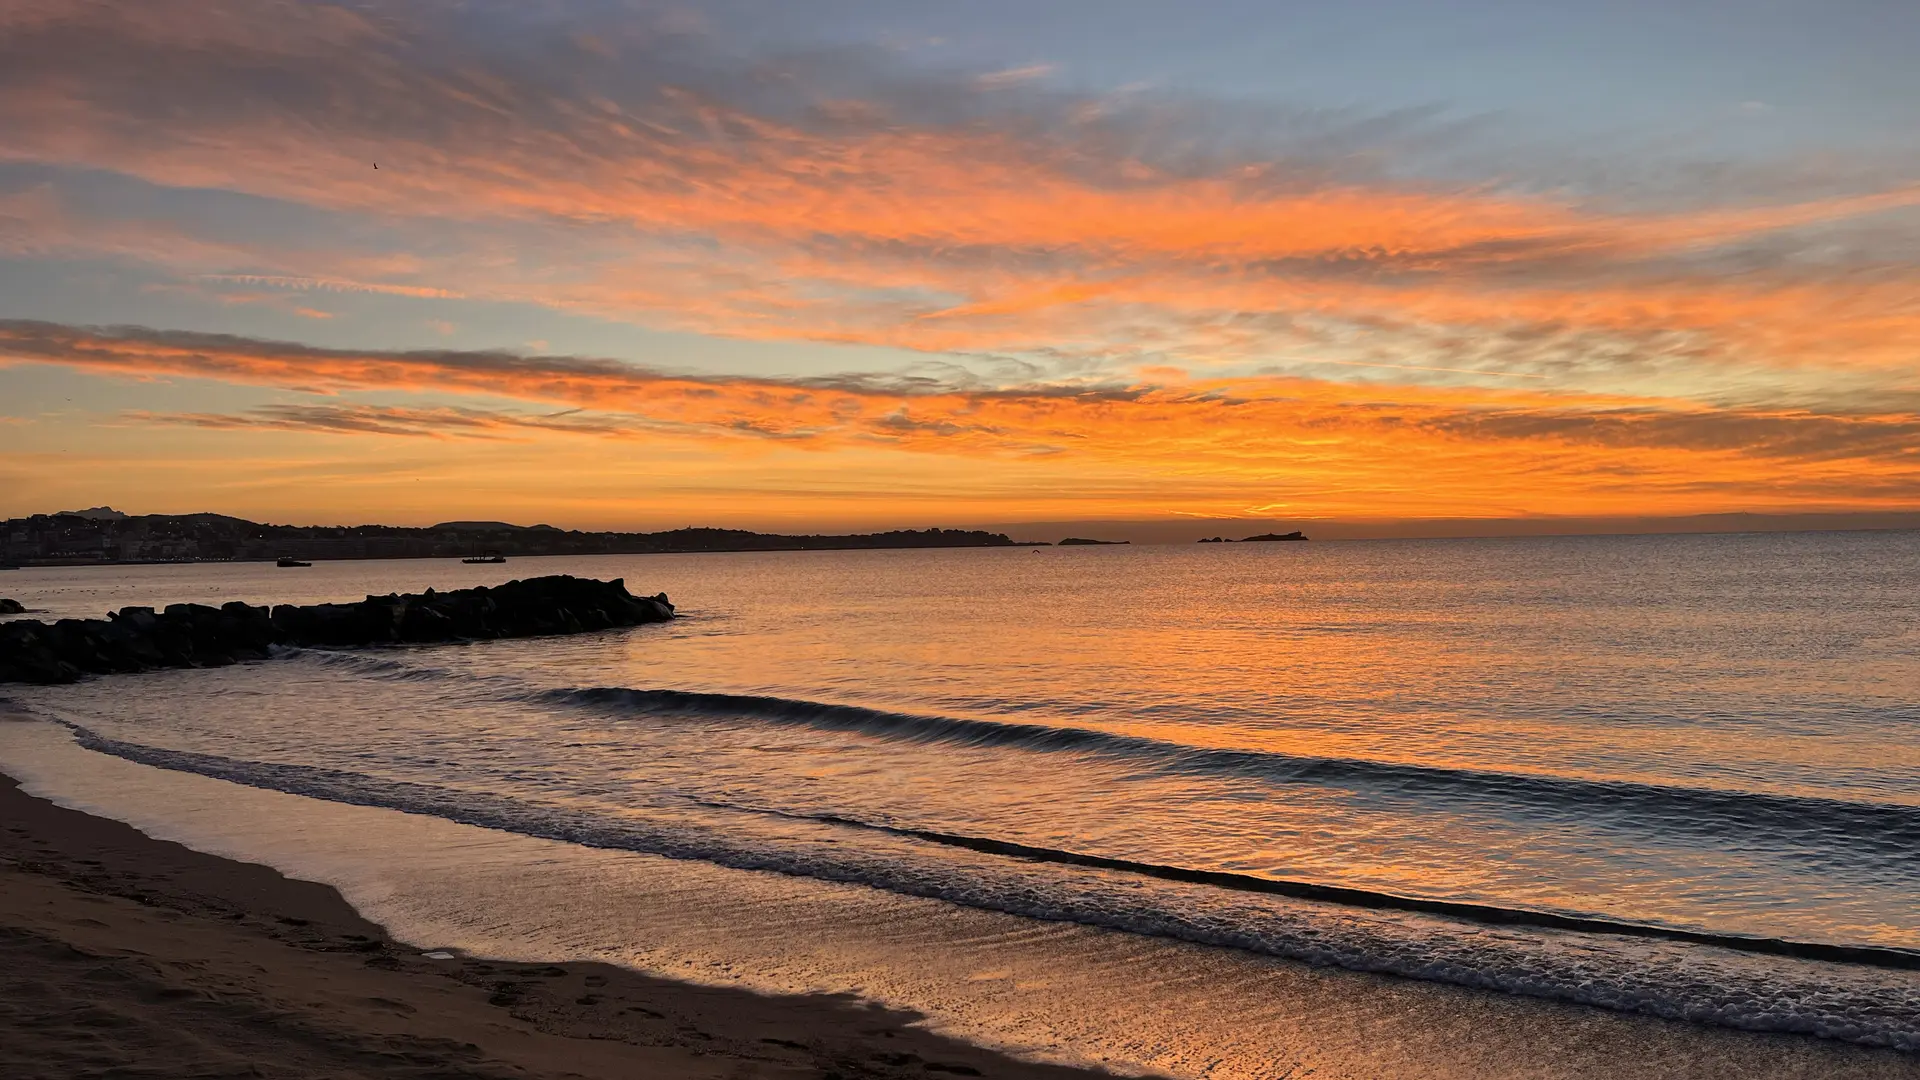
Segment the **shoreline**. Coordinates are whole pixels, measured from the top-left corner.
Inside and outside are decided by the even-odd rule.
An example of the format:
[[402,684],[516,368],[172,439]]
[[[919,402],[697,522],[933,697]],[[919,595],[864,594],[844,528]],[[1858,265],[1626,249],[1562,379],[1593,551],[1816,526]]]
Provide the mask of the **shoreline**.
[[[81,771],[29,752],[0,772],[0,972],[45,971],[37,980],[0,980],[0,1076],[247,1075],[248,1063],[271,1062],[270,1076],[508,1076],[813,1077],[823,1080],[938,1080],[975,1075],[1032,1080],[1099,1080],[1119,1061],[1128,1075],[1224,1076],[1241,1080],[1535,1080],[1609,1075],[1625,1080],[1920,1079],[1920,1056],[1796,1034],[1747,1032],[1533,997],[1256,957],[1247,967],[1240,952],[958,908],[933,914],[932,935],[902,934],[891,905],[784,883],[738,893],[729,872],[586,848],[578,872],[538,849],[555,843],[388,809],[329,803],[77,750],[91,762]],[[873,996],[926,1009],[941,1036],[918,1013],[812,987],[873,987],[867,976],[747,988],[678,980],[678,970],[780,970],[786,946],[763,948],[792,925],[825,954],[922,974]],[[423,896],[405,863],[359,878],[337,873],[373,832],[384,842],[456,865],[491,866],[502,843],[520,853],[465,882],[479,908],[395,909],[395,895]],[[1000,1019],[1040,1018],[1041,1028],[954,1026],[953,1000],[976,976],[1041,991],[999,1001]],[[494,952],[487,897],[504,888],[550,924],[544,947]],[[272,855],[282,820],[319,825],[319,843],[288,863]],[[239,1045],[243,1058],[182,1058],[177,1031],[198,1032],[189,1047]],[[648,959],[628,967],[624,945],[610,953],[575,935],[596,926]],[[743,943],[716,953],[702,943],[702,927],[723,927]],[[990,1047],[1071,1049],[1043,1065]],[[315,867],[328,886],[285,877],[267,864]],[[859,926],[868,917],[889,928],[878,951]],[[465,943],[471,956],[431,958],[443,942]],[[363,910],[399,928],[410,947],[359,913]],[[1057,1037],[1074,1026],[1097,1037],[1083,1044]],[[204,822],[260,822],[206,832]],[[40,725],[24,713],[16,734]]]
[[268,867],[208,855],[26,793],[12,776],[0,774],[0,968],[0,1072],[23,1080],[95,1074],[485,1077],[809,1077],[876,1080],[981,1076],[1014,1080],[1100,1080],[1110,1074],[1019,1060],[914,1026],[921,1017],[839,996],[771,997],[740,989],[682,983],[597,963],[528,964],[460,956],[440,959],[398,942],[359,914],[330,886],[288,878]]

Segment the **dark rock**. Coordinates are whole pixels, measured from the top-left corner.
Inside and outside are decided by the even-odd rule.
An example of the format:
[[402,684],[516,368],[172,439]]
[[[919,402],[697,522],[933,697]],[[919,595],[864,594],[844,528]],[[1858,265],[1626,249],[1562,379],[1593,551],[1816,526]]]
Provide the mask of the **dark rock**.
[[108,615],[110,620],[127,622],[136,630],[143,633],[151,632],[157,624],[157,618],[153,609],[149,607],[134,607],[130,606]]
[[0,615],[22,614],[27,610],[20,602],[12,599],[0,598]]
[[1308,539],[1301,531],[1296,531],[1284,534],[1263,534],[1245,538],[1242,542],[1273,542],[1304,541]]
[[266,658],[273,645],[350,647],[399,643],[428,643],[588,632],[670,620],[675,611],[665,594],[635,598],[620,579],[609,582],[558,575],[509,582],[499,587],[367,597],[362,603],[261,607],[235,601],[217,608],[196,604],[174,604],[157,613],[148,607],[126,607],[102,620],[63,619],[50,626],[33,619],[0,624],[0,682],[63,683],[87,674],[133,672],[172,667],[210,667]]
[[62,683],[75,681],[83,673],[79,667],[61,657],[54,644],[51,628],[36,619],[0,624],[0,682]]

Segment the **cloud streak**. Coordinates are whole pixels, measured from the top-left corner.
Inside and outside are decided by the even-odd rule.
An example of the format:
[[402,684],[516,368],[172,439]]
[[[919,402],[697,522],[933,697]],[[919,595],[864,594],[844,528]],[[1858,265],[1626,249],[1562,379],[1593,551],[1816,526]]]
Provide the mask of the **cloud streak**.
[[302,292],[312,291],[340,293],[372,293],[417,298],[450,299],[460,295],[447,290],[428,287],[370,283],[337,279],[257,274],[208,274],[198,277],[202,281],[279,289]]
[[585,416],[575,411],[541,414],[444,406],[426,408],[370,405],[284,404],[262,406],[237,414],[203,413],[166,413],[135,410],[120,414],[129,423],[184,426],[213,430],[244,431],[266,430],[343,435],[373,435],[415,438],[493,440],[525,440],[531,433],[558,433],[612,437],[630,437],[647,426],[640,420]]
[[269,405],[241,413],[133,414],[132,422],[211,429],[489,441],[592,437],[705,445],[724,455],[759,454],[778,448],[834,459],[892,452],[908,474],[997,471],[1102,480],[1142,502],[1181,490],[1258,506],[1283,501],[1324,511],[1455,515],[1620,504],[1689,512],[1744,507],[1912,506],[1920,489],[1920,411],[1914,404],[1850,412],[1791,409],[1705,409],[1686,402],[1521,390],[1356,386],[1279,377],[1081,386],[980,387],[923,378],[904,384],[870,376],[789,380],[684,376],[602,359],[483,351],[368,351],[319,349],[285,342],[129,327],[94,329],[0,321],[0,359],[62,366],[111,377],[207,379],[268,387],[319,387],[341,396],[374,393],[478,395],[563,407],[567,412],[474,405],[397,406],[350,401]]

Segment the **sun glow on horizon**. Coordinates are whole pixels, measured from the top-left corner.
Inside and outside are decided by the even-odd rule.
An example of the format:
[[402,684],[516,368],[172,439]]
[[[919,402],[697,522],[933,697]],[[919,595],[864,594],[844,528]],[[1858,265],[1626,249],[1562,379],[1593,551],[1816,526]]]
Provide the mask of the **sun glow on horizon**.
[[[1442,113],[1297,107],[1190,93],[1073,89],[1053,62],[954,68],[867,50],[771,50],[725,24],[561,5],[542,21],[484,2],[455,30],[424,0],[379,9],[247,0],[210,19],[201,0],[158,0],[137,10],[22,2],[0,5],[0,272],[0,378],[0,515],[99,503],[404,521],[506,514],[604,523],[893,524],[1033,519],[1246,516],[1430,518],[1920,509],[1920,185],[1908,159],[1810,143],[1772,152],[1640,155],[1632,172]],[[1735,110],[1724,123],[1786,123],[1775,111]]]

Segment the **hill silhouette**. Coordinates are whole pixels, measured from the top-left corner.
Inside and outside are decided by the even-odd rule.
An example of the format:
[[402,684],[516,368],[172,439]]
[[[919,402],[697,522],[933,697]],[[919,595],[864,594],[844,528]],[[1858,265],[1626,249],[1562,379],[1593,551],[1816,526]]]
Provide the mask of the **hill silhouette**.
[[264,524],[219,514],[107,516],[87,511],[9,519],[0,528],[0,564],[51,565],[140,562],[297,559],[302,560],[461,557],[484,553],[510,556],[1017,546],[1005,533],[937,528],[858,534],[785,535],[719,528],[691,527],[652,533],[562,530],[548,525],[520,526],[498,521],[453,521],[426,528],[374,525],[338,526],[299,526]]

